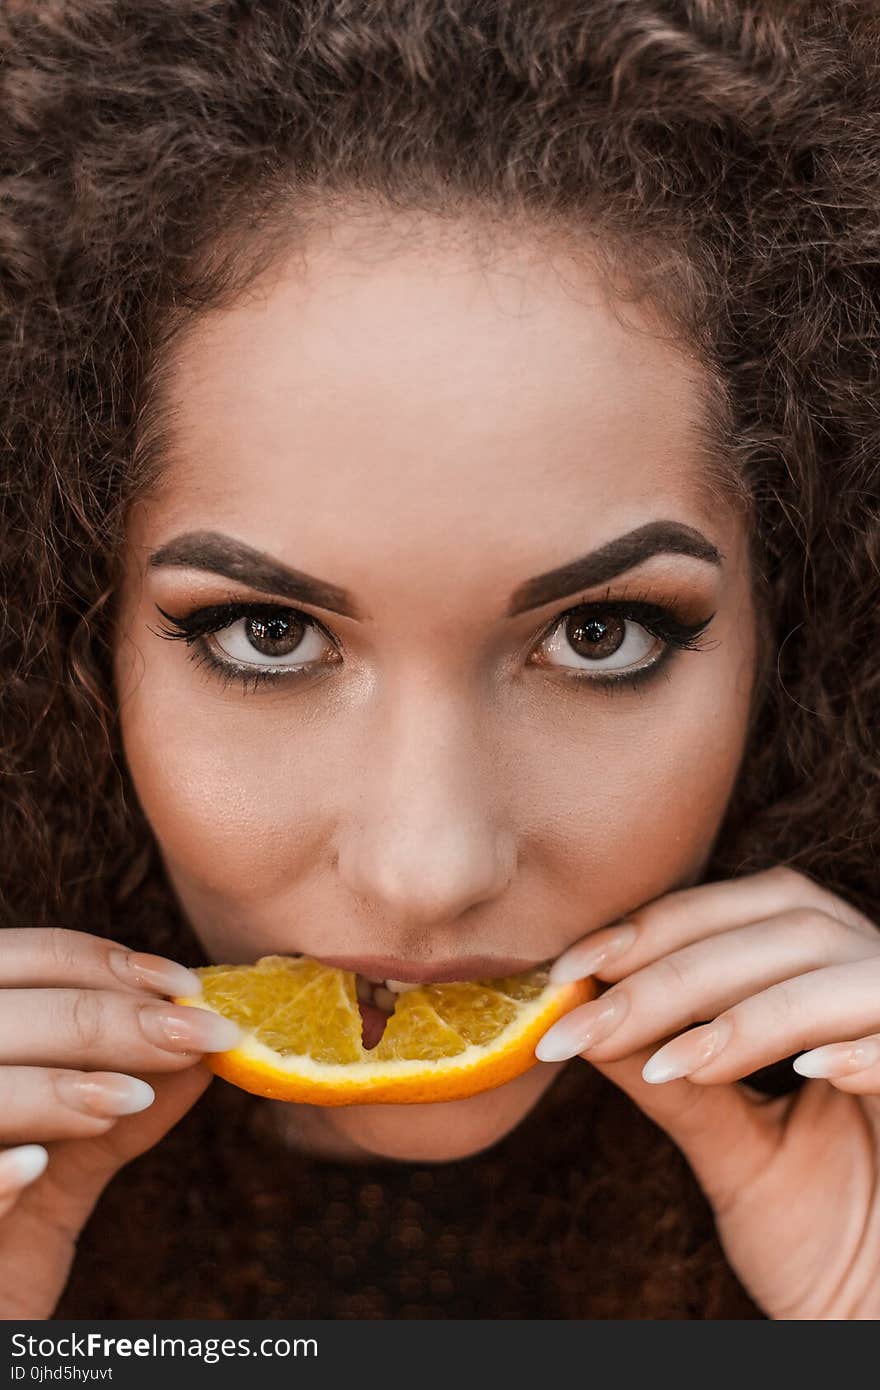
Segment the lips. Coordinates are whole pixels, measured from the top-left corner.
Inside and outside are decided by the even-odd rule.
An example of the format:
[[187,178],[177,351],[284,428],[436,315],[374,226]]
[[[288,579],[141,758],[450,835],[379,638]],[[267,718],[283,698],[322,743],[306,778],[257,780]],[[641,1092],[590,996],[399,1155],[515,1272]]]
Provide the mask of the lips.
[[362,975],[375,984],[382,985],[389,979],[399,983],[422,984],[469,981],[495,978],[524,973],[545,964],[546,960],[534,960],[496,956],[464,956],[454,960],[421,962],[391,957],[371,956],[360,957],[334,956],[314,956],[321,964]]

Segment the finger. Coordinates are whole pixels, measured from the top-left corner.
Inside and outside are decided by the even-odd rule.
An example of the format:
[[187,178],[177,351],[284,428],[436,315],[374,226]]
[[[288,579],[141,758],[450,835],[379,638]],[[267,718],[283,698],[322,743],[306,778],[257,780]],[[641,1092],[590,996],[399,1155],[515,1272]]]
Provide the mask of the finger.
[[3,933],[3,949],[0,955],[0,987],[20,988],[58,986],[89,988],[110,988],[135,992],[146,990],[174,996],[193,997],[201,992],[201,978],[186,967],[157,955],[133,952],[120,943],[87,933],[60,928],[7,928]]
[[801,1054],[793,1062],[794,1070],[805,1077],[827,1079],[839,1090],[859,1094],[880,1095],[880,1034],[874,1034],[842,1043],[826,1045]]
[[0,1066],[0,1143],[14,1142],[23,1135],[39,1141],[73,1137],[86,1137],[106,1132],[121,1116],[141,1112],[155,1100],[153,1088],[139,1079],[112,1072],[82,1072],[48,1068]]
[[[0,1224],[0,1319],[49,1319],[67,1282],[82,1229],[110,1179],[124,1165],[156,1144],[199,1098],[214,1077],[201,1062],[180,1073],[151,1076],[157,1099],[144,1113],[126,1117],[105,1134],[89,1139],[65,1139],[51,1145],[48,1165],[38,1178],[19,1188]],[[28,1280],[22,1281],[20,1269],[28,1269]],[[36,1249],[40,1258],[32,1259]]]
[[769,1166],[779,1146],[783,1117],[792,1097],[780,1097],[770,1100],[740,1085],[695,1086],[685,1079],[656,1087],[644,1081],[641,1072],[650,1052],[643,1050],[618,1061],[600,1061],[587,1054],[588,1062],[632,1098],[641,1111],[667,1134],[685,1156],[715,1213],[719,1214]]
[[204,1062],[170,1075],[151,1074],[148,1078],[155,1090],[156,1100],[142,1113],[123,1118],[106,1133],[87,1140],[75,1139],[60,1140],[51,1146],[49,1167],[39,1183],[23,1191],[14,1219],[22,1225],[10,1234],[5,1227],[0,1232],[0,1273],[3,1266],[4,1238],[27,1240],[27,1227],[35,1221],[39,1226],[49,1222],[58,1235],[74,1243],[110,1178],[129,1162],[158,1143],[195,1103],[215,1078]]
[[[542,1060],[564,1060],[591,1047],[591,1055],[611,1060],[631,1054],[635,1049],[682,1030],[697,1021],[706,1020],[774,984],[826,966],[880,958],[880,932],[870,944],[859,932],[817,910],[802,908],[694,943],[630,974],[595,1001],[579,1006],[557,1022],[542,1039],[538,1054]],[[613,1004],[620,1010],[616,1020],[609,1016]],[[613,1038],[608,1024],[614,1022]]]
[[805,1049],[876,1032],[880,1027],[880,956],[856,964],[832,966],[775,985],[745,1000],[711,1022],[668,1042],[651,1057],[647,1071],[654,1084],[683,1076],[702,1086],[730,1082]]
[[5,1064],[68,1067],[73,1063],[84,1069],[107,1069],[133,1071],[170,1069],[192,1065],[193,1058],[207,1051],[222,1051],[235,1046],[244,1033],[230,1020],[208,1010],[97,989],[59,989],[14,989],[4,991],[0,1023],[0,1058]]
[[[187,1070],[175,1074],[143,1078],[155,1084],[156,1102],[141,1114],[123,1120],[105,1135],[92,1142],[100,1147],[116,1171],[155,1144],[171,1130],[196,1102],[215,1079],[214,1074],[203,1061]],[[61,1157],[67,1149],[74,1150],[73,1142],[54,1146]]]
[[24,1189],[44,1172],[48,1163],[48,1153],[46,1149],[37,1144],[27,1144],[8,1149],[0,1154],[0,1219],[13,1207]]
[[695,941],[794,910],[813,909],[849,927],[870,942],[880,938],[878,928],[854,908],[802,874],[782,865],[760,873],[668,893],[629,914],[624,920],[588,934],[561,954],[551,969],[550,980],[559,983],[593,974],[612,982]]

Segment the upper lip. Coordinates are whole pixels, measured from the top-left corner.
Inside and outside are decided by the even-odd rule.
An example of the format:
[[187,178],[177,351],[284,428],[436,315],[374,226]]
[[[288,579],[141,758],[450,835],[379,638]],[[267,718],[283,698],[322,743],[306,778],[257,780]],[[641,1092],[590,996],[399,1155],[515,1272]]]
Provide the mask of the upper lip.
[[343,970],[356,972],[376,982],[391,979],[412,984],[460,981],[469,981],[522,973],[546,962],[503,957],[469,956],[446,961],[420,963],[391,957],[373,956],[356,957],[336,956],[314,956],[323,964]]

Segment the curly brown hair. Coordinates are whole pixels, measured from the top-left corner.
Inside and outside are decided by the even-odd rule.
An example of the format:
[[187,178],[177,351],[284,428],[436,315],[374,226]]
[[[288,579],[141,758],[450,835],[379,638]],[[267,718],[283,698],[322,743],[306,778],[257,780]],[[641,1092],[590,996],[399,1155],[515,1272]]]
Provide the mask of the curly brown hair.
[[262,260],[241,250],[274,244],[314,206],[365,193],[398,208],[467,209],[577,228],[647,271],[650,292],[723,383],[729,405],[728,456],[750,491],[763,610],[774,636],[774,662],[759,688],[751,741],[713,860],[711,877],[789,862],[876,915],[878,908],[880,665],[876,649],[880,600],[880,405],[877,262],[880,118],[875,99],[880,31],[859,4],[744,5],[717,0],[559,0],[458,5],[451,0],[306,0],[245,5],[229,0],[77,0],[38,5],[19,2],[1,16],[3,205],[0,229],[3,479],[3,662],[0,923],[86,925],[109,932],[139,879],[148,832],[129,790],[116,732],[111,676],[113,598],[126,505],[150,480],[162,430],[149,407],[164,345],[181,320],[241,288]]
[[181,923],[125,766],[117,730],[112,679],[114,605],[127,506],[154,481],[163,456],[162,361],[174,333],[192,316],[235,295],[310,218],[364,199],[397,211],[514,221],[584,239],[639,287],[698,356],[718,389],[712,420],[715,455],[750,507],[757,585],[771,655],[757,687],[749,744],[707,877],[727,877],[784,862],[806,872],[878,919],[880,660],[876,652],[880,598],[880,380],[878,374],[880,199],[880,25],[859,1],[609,0],[47,0],[7,0],[0,11],[0,297],[3,638],[0,926],[59,925],[119,937],[121,909],[130,944],[179,956]]

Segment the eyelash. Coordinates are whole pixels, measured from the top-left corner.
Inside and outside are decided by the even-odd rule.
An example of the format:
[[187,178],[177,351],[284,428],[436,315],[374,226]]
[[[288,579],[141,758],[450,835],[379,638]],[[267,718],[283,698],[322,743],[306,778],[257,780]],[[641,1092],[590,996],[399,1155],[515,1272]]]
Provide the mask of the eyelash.
[[184,616],[176,616],[168,613],[157,604],[158,610],[175,628],[161,627],[153,630],[161,637],[171,640],[184,640],[189,648],[196,643],[196,651],[190,655],[197,667],[203,665],[219,679],[223,688],[237,682],[246,694],[250,687],[254,693],[265,682],[272,683],[285,678],[293,680],[309,673],[306,665],[301,670],[248,669],[217,658],[205,640],[208,636],[226,629],[241,618],[261,617],[293,614],[322,633],[333,646],[339,647],[338,642],[316,618],[297,608],[273,604],[252,604],[242,603],[212,606]]
[[[637,597],[632,599],[595,601],[578,605],[554,616],[537,639],[537,646],[574,614],[609,614],[635,622],[664,644],[665,649],[659,657],[627,674],[598,676],[571,668],[556,668],[565,678],[587,681],[611,691],[640,686],[660,675],[676,651],[706,649],[703,635],[715,614],[696,624],[682,622],[670,608]],[[205,640],[210,635],[224,630],[243,617],[247,618],[294,614],[319,631],[339,650],[339,643],[317,619],[299,609],[283,605],[242,603],[211,606],[183,616],[172,615],[157,605],[158,610],[172,626],[151,629],[166,640],[184,640],[188,647],[196,646],[196,652],[189,654],[197,666],[205,665],[220,681],[224,689],[234,682],[255,692],[264,682],[301,678],[308,673],[308,663],[300,669],[248,669],[217,658]]]
[[620,674],[591,675],[586,670],[574,668],[556,668],[556,673],[566,679],[588,683],[592,687],[599,686],[609,694],[642,688],[650,681],[669,674],[667,668],[677,651],[700,651],[708,648],[704,633],[715,616],[714,612],[698,623],[688,623],[677,617],[672,608],[652,602],[638,595],[630,599],[612,600],[597,600],[577,605],[557,615],[545,626],[536,643],[539,647],[552,632],[564,624],[567,619],[576,614],[609,614],[635,622],[664,644],[664,651],[652,661]]

